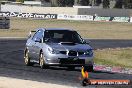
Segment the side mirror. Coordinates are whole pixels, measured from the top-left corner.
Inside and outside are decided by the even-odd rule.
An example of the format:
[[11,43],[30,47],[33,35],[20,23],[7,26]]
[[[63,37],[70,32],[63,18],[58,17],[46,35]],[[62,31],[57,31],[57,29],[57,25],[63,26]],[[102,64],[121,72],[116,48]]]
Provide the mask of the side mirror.
[[86,44],[90,44],[91,41],[87,40],[88,41],[84,40],[82,41]]
[[49,42],[50,40],[50,38],[46,38],[45,37],[44,42]]
[[48,42],[50,40],[47,38],[43,40],[46,42]]

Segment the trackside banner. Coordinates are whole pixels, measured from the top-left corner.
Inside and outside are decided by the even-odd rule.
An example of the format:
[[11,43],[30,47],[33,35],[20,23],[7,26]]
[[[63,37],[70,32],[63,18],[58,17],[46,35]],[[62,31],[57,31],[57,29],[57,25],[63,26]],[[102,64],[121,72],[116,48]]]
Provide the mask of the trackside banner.
[[58,15],[57,19],[66,20],[80,20],[89,21],[93,21],[93,16],[89,15],[74,15],[62,14],[58,14]]
[[114,22],[129,22],[130,21],[130,17],[102,17],[96,16],[94,19],[94,21],[100,21],[109,22],[107,21]]
[[94,19],[94,21],[102,21],[107,22],[105,21],[110,21],[110,18],[112,17],[102,17],[96,16]]
[[44,14],[30,13],[25,13],[11,12],[0,12],[0,16],[5,17],[14,17],[25,18],[29,18],[42,19],[57,19],[57,14]]
[[111,17],[112,22],[129,22],[130,18],[128,17]]
[[101,21],[106,22],[132,22],[132,17],[107,17],[99,16],[85,15],[75,15],[61,14],[46,14],[32,13],[26,13],[12,12],[0,12],[0,17],[13,17],[24,18],[39,19],[43,19],[41,20],[46,19],[52,19],[67,20],[71,20],[86,21],[98,21],[103,22]]

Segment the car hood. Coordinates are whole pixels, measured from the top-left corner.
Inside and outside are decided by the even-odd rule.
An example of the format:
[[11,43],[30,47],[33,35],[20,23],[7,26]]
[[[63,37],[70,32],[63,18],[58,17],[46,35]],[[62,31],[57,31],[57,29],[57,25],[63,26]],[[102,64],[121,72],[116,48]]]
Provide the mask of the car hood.
[[81,51],[85,51],[91,49],[93,48],[87,44],[79,44],[67,43],[63,44],[59,43],[51,43],[53,44],[49,43],[48,46],[54,49],[61,50],[70,50]]

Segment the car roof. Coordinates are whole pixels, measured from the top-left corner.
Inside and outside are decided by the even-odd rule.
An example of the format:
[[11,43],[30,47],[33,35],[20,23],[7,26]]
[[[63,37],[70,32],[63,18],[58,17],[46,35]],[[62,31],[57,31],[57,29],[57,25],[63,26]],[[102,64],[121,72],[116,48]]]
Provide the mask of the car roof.
[[73,29],[63,28],[39,28],[45,31],[46,30],[64,30],[71,31],[75,31]]

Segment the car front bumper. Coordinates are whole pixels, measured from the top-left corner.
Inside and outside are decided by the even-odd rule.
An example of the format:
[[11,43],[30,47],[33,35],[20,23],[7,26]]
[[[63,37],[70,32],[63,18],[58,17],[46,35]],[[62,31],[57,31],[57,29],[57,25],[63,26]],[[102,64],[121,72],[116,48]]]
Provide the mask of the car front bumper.
[[49,54],[51,55],[47,55],[45,58],[45,63],[48,65],[59,65],[74,66],[84,66],[82,65],[89,66],[93,66],[94,62],[93,61],[93,56],[71,56],[60,54]]

